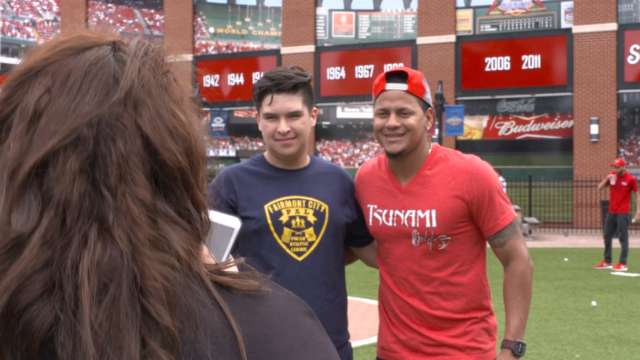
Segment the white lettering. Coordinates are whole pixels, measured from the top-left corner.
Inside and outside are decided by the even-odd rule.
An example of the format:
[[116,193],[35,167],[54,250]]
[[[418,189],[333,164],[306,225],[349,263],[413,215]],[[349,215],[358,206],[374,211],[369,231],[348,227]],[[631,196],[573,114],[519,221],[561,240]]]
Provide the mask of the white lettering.
[[541,55],[539,54],[530,54],[526,55],[522,55],[522,69],[527,70],[536,69],[540,69],[542,66],[541,59]]
[[548,122],[540,122],[532,121],[527,124],[517,124],[513,119],[508,121],[502,121],[496,122],[494,126],[499,130],[498,133],[499,136],[508,136],[514,134],[528,133],[542,131],[549,131],[563,129],[568,129],[572,128],[574,124],[574,120],[555,120]]
[[634,44],[630,47],[629,51],[630,55],[627,58],[627,63],[631,65],[634,65],[640,62],[640,45],[638,44]]
[[229,73],[227,79],[227,84],[230,86],[243,85],[244,83],[244,78],[243,73]]
[[212,87],[219,87],[220,74],[208,74],[203,76],[203,87],[207,88]]
[[383,71],[385,72],[394,69],[402,67],[404,67],[404,64],[402,63],[388,63],[383,65]]
[[396,227],[397,226],[416,228],[420,227],[433,228],[437,227],[437,215],[435,209],[422,210],[408,209],[380,209],[376,204],[367,204],[368,212],[368,224],[372,225],[376,224]]
[[354,69],[355,77],[357,79],[362,79],[371,78],[373,77],[374,69],[374,65],[372,64],[368,64],[366,65],[356,65]]
[[509,71],[511,67],[511,60],[510,56],[497,56],[495,57],[487,57],[484,59],[485,63],[485,72],[502,71]]
[[263,76],[264,72],[257,71],[252,73],[252,84],[254,84]]
[[342,66],[337,66],[335,67],[328,67],[326,71],[327,71],[327,79],[330,80],[335,80],[346,79],[346,72],[344,67]]

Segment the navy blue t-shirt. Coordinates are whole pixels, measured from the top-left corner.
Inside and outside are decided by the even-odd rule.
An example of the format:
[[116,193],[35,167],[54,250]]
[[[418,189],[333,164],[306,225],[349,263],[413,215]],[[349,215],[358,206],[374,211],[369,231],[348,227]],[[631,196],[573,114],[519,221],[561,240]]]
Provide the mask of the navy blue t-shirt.
[[268,163],[263,155],[258,155],[241,163],[224,168],[209,187],[210,206],[221,211],[238,215],[243,222],[233,255],[244,259],[259,271],[268,275],[277,283],[301,297],[314,311],[324,326],[343,359],[351,357],[347,324],[347,308],[344,257],[344,247],[363,247],[372,242],[359,207],[355,199],[353,181],[344,170],[320,158],[312,157],[310,163],[302,169],[288,170],[275,167]]

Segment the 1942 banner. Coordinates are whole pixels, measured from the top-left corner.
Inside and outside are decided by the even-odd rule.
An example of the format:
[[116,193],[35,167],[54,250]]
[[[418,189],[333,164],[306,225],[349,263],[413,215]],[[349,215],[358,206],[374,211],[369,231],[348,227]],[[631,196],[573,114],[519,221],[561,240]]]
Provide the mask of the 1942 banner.
[[262,77],[263,73],[276,67],[279,62],[278,55],[272,51],[267,54],[256,55],[214,56],[197,57],[195,61],[196,79],[200,95],[205,103],[214,106],[229,106],[250,105],[252,98],[253,84]]

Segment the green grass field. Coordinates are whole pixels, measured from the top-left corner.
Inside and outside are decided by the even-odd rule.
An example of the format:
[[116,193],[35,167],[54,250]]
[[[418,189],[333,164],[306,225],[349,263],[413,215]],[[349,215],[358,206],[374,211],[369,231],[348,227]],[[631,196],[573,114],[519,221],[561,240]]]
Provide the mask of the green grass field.
[[[535,265],[533,300],[526,335],[529,350],[525,359],[546,360],[563,360],[640,359],[640,277],[624,277],[611,275],[609,271],[591,269],[591,265],[598,261],[601,255],[601,249],[530,249]],[[377,298],[377,272],[359,263],[349,267],[347,271],[349,295]],[[488,268],[495,308],[499,324],[498,333],[501,337],[504,320],[502,297],[502,270],[492,253],[489,257]],[[375,345],[355,349],[355,360],[375,360]],[[631,249],[629,271],[640,273],[640,249]],[[593,299],[597,302],[597,306],[592,306]],[[616,248],[614,257],[619,256]]]

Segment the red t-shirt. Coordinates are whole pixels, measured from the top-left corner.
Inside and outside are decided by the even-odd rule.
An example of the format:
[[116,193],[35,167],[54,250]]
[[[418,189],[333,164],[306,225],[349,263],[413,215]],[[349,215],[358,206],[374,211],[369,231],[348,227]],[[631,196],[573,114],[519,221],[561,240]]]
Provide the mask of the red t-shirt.
[[390,169],[384,154],[368,161],[360,169],[356,178],[356,193],[368,226],[378,245],[377,258],[380,269],[378,356],[384,359],[479,360],[494,360],[496,353],[496,324],[486,272],[486,239],[504,228],[514,220],[516,215],[508,198],[501,188],[497,175],[488,164],[475,156],[433,145],[431,153],[415,177],[402,187]]
[[637,179],[629,173],[625,171],[622,175],[617,175],[616,171],[611,171],[610,176],[614,175],[614,183],[612,186],[610,182],[606,183],[610,186],[610,192],[609,213],[616,214],[628,214],[630,210],[631,191],[636,192],[638,191]]

